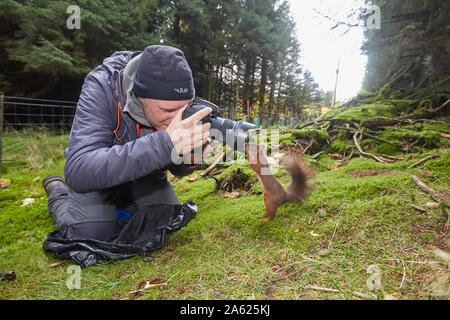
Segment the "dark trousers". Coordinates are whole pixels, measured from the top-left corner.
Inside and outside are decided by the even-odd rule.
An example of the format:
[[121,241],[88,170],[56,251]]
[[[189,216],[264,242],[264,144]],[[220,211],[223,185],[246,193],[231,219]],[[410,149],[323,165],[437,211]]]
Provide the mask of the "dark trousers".
[[156,204],[179,204],[179,201],[172,187],[167,178],[167,172],[149,175],[141,178],[135,181],[104,190],[81,194],[77,193],[66,187],[59,187],[52,190],[48,198],[48,208],[51,216],[60,230],[65,230],[66,236],[72,239],[87,239],[105,240],[111,237],[117,229],[118,223],[118,218],[116,212],[118,208],[126,210],[132,213],[135,208]]

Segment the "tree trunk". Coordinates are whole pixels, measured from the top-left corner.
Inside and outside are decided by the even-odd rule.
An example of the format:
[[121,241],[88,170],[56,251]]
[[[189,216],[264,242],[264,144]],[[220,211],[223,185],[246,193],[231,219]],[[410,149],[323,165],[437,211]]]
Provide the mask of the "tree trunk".
[[259,119],[261,125],[263,121],[263,115],[264,103],[266,86],[267,78],[267,60],[264,56],[262,59],[261,70],[261,74],[260,93],[259,116]]
[[[237,63],[237,71],[236,80],[235,99],[235,104],[234,109],[238,108],[239,100],[240,77],[241,67],[241,51],[239,48],[239,51]],[[233,110],[230,110],[230,119],[233,119]]]
[[275,62],[274,65],[274,67],[270,76],[269,75],[270,81],[270,89],[268,107],[268,116],[269,118],[272,117],[272,112],[274,105],[275,86],[276,82],[277,66],[277,62]]
[[216,101],[219,106],[221,102],[222,89],[223,85],[223,66],[220,66],[220,73],[218,87]]
[[284,65],[282,64],[280,73],[278,90],[277,99],[275,106],[275,119],[278,120],[278,110],[280,110],[281,104],[281,89],[283,81],[284,71]]

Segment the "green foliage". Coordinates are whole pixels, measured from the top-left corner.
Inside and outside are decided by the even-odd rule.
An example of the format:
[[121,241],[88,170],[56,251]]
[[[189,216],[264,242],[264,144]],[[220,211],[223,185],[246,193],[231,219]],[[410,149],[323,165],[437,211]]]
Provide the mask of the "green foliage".
[[[0,27],[2,31],[0,39],[4,45],[0,52],[6,57],[0,64],[1,69],[7,70],[4,82],[0,84],[10,94],[28,94],[48,92],[65,79],[82,79],[94,67],[115,51],[124,50],[143,50],[147,45],[158,43],[165,33],[166,11],[169,5],[163,1],[153,0],[142,1],[136,0],[105,1],[101,0],[91,1],[84,0],[74,1],[24,1],[5,0],[0,3]],[[66,23],[68,18],[67,7],[75,4],[80,7],[81,29],[68,30]]]
[[[0,41],[4,44],[0,50],[0,68],[5,71],[0,78],[0,87],[9,95],[42,97],[77,100],[84,76],[113,52],[125,50],[138,51],[149,45],[162,44],[177,46],[184,51],[193,72],[197,95],[208,99],[219,105],[227,104],[229,117],[237,117],[237,108],[249,102],[253,109],[258,110],[261,122],[266,110],[270,116],[276,111],[275,117],[284,111],[284,105],[294,109],[294,113],[299,114],[303,106],[316,99],[316,85],[310,75],[302,72],[299,61],[300,47],[295,34],[295,27],[287,1],[266,0],[262,1],[192,0],[171,1],[153,0],[131,0],[107,1],[103,0],[53,1],[48,0],[32,1],[5,0],[0,3]],[[78,5],[80,9],[81,29],[69,30],[65,24],[70,15],[66,9],[71,5]],[[265,103],[267,93],[270,97],[269,104]]]

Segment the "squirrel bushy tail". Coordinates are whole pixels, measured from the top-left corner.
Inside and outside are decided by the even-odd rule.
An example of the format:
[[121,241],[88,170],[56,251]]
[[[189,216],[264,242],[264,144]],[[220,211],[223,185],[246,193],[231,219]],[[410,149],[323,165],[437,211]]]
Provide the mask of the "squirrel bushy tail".
[[287,155],[281,159],[280,163],[282,167],[288,171],[291,176],[292,181],[286,190],[286,194],[287,202],[298,202],[305,197],[307,193],[310,188],[308,181],[312,176],[312,172],[311,168],[307,166],[305,162],[297,156],[291,155]]
[[[288,202],[298,202],[305,197],[310,188],[308,184],[308,179],[312,177],[312,171],[300,157],[293,155],[287,155],[280,159],[280,165],[290,173],[292,180],[291,184],[285,189],[282,185],[270,172],[267,160],[264,155],[263,147],[256,145],[250,145],[247,150],[247,154],[250,166],[256,173],[264,188],[264,198],[266,209],[266,220],[270,220],[274,218],[278,207],[282,204]],[[269,169],[267,170],[263,171],[263,169]]]

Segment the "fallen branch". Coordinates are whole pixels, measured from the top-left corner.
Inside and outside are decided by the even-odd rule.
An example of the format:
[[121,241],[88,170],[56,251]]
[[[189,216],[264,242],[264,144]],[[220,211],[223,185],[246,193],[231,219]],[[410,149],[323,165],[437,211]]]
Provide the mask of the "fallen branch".
[[[439,107],[434,109],[425,109],[421,112],[417,112],[400,117],[392,118],[380,116],[369,118],[362,122],[362,126],[373,130],[377,130],[404,122],[409,123],[414,123],[418,122],[431,121],[430,119],[435,117],[439,115],[445,108],[450,102],[450,99],[449,99]],[[443,123],[448,125],[448,123],[440,121],[433,121],[439,123]]]
[[450,207],[450,198],[447,196],[429,187],[416,176],[412,174],[412,178],[415,184],[423,191],[429,194],[430,194],[431,197],[437,201],[441,201],[448,207]]
[[384,155],[381,156],[384,158],[386,158],[397,161],[404,161],[408,159],[406,158],[396,156]]
[[225,157],[226,153],[227,152],[222,152],[222,154],[216,159],[215,160],[211,165],[200,174],[203,177],[208,175],[222,160]]
[[318,124],[321,122],[327,121],[331,121],[333,119],[330,117],[323,119],[309,122],[302,125],[298,125],[294,126],[294,129],[302,129],[311,125]]
[[419,165],[425,162],[430,159],[438,157],[440,157],[440,154],[435,154],[428,156],[413,164],[408,167],[408,169],[410,169]]
[[441,133],[440,136],[441,138],[445,139],[450,140],[450,134]]
[[392,160],[384,159],[383,158],[363,151],[358,141],[357,135],[360,133],[356,131],[353,137],[354,142],[357,147],[359,152],[363,155],[370,157],[381,163],[392,162]]
[[[374,135],[370,134],[366,132],[362,132],[363,136],[370,138],[377,141],[391,145],[395,147],[399,147],[401,143],[397,142],[392,142],[378,137]],[[345,130],[353,133],[357,132],[357,130],[352,128],[344,127],[335,125],[332,127],[341,130]]]
[[379,128],[389,127],[397,124],[401,122],[401,118],[392,118],[380,116],[376,116],[376,117],[369,118],[363,121],[361,124],[364,127],[376,131],[381,129]]
[[438,108],[433,110],[433,112],[438,112],[442,110],[446,105],[450,103],[450,99],[449,99]]

